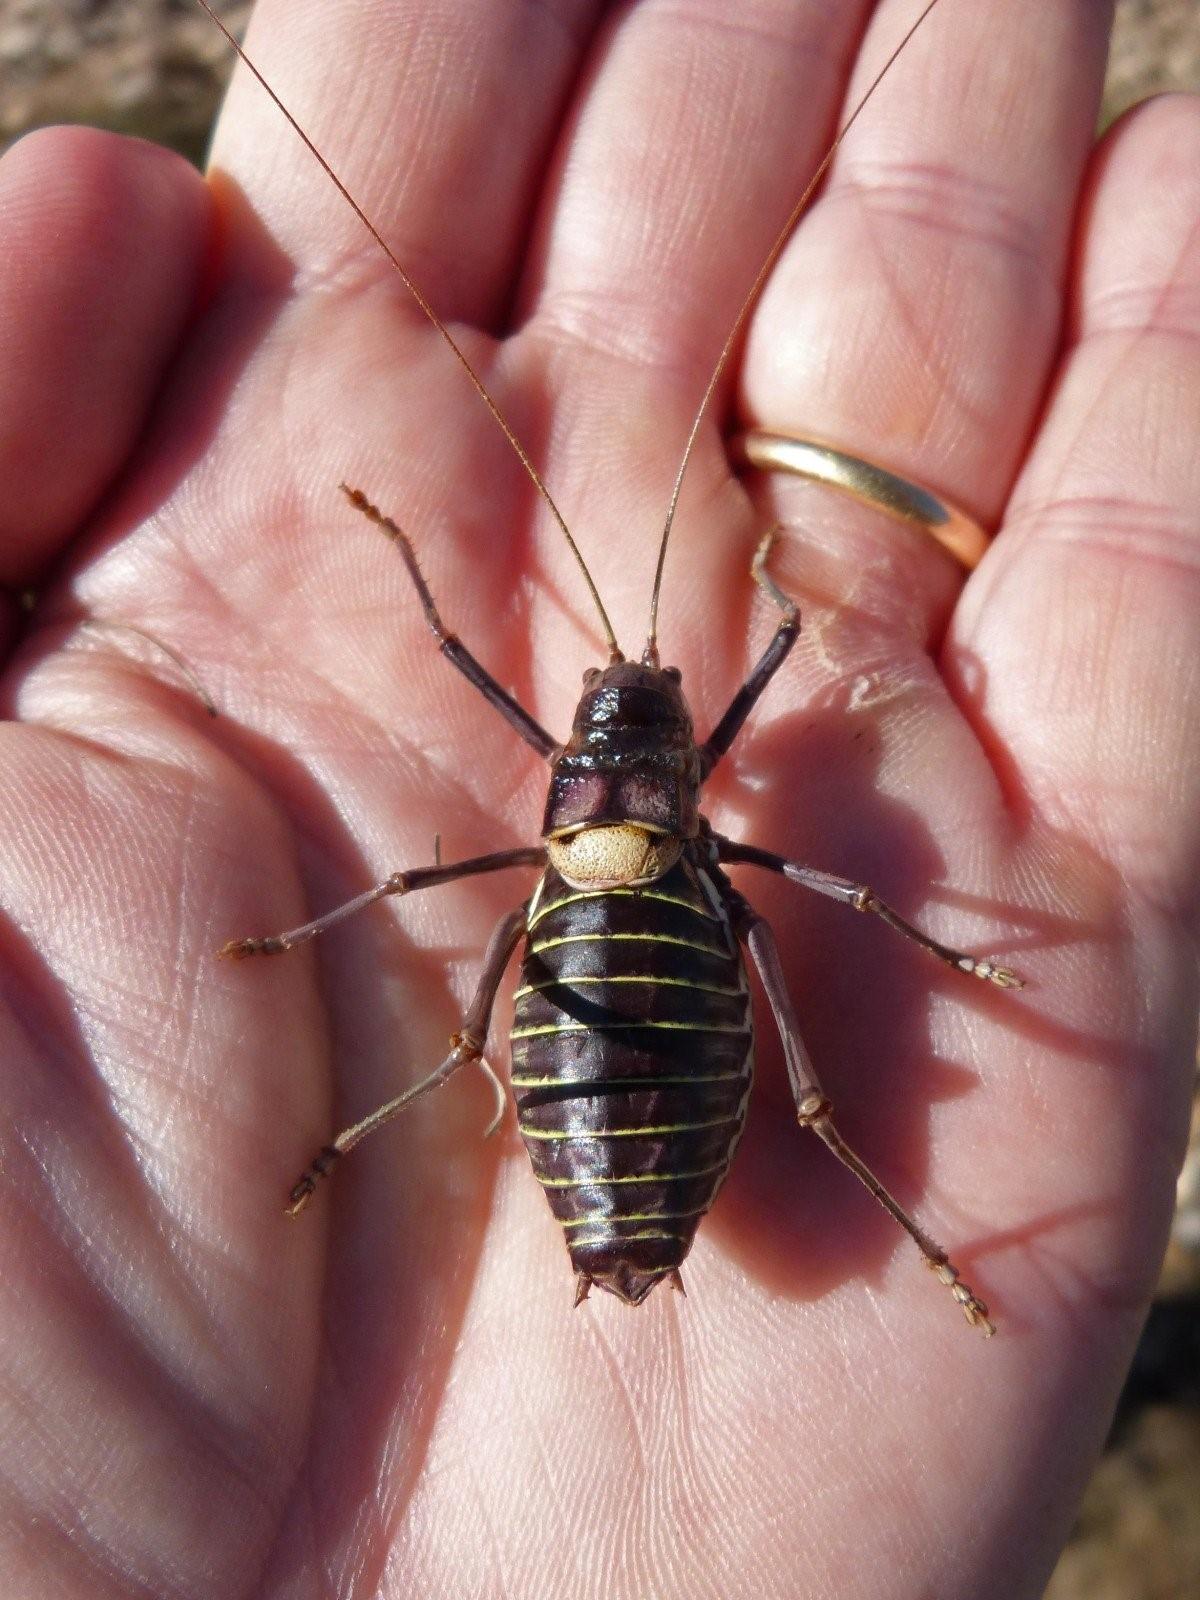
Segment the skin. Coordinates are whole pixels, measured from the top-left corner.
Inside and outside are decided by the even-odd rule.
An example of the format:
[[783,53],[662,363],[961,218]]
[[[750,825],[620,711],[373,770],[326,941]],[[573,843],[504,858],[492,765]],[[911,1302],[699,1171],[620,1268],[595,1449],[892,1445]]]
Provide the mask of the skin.
[[[120,138],[60,128],[27,139],[0,166],[1,579],[43,592],[31,622],[4,611],[0,1371],[3,1571],[14,1595],[173,1596],[1019,1597],[1040,1595],[1098,1448],[1157,1273],[1183,1141],[1197,1007],[1194,949],[1200,743],[1199,107],[1183,97],[1143,107],[1091,150],[1109,8],[1090,0],[953,0],[936,11],[858,125],[768,286],[699,448],[667,566],[661,639],[706,733],[775,624],[745,574],[761,528],[783,521],[773,571],[803,606],[805,636],[705,797],[717,827],[870,884],[931,933],[1019,967],[1028,988],[1008,996],[946,971],[877,924],[743,867],[735,881],[774,922],[813,1057],[846,1134],[991,1303],[999,1337],[973,1334],[904,1238],[793,1116],[774,1032],[762,1008],[755,1109],[732,1176],[684,1271],[689,1298],[658,1291],[636,1312],[600,1294],[574,1313],[567,1256],[508,1121],[486,1146],[487,1086],[470,1072],[356,1153],[300,1220],[283,1217],[285,1190],[321,1141],[442,1059],[492,924],[533,886],[518,872],[375,907],[300,954],[231,966],[212,955],[228,937],[287,928],[405,865],[499,849],[537,836],[545,769],[435,652],[395,551],[336,492],[346,477],[407,527],[446,619],[552,731],[566,732],[582,669],[604,659],[578,573],[488,416],[377,252],[253,83],[238,81],[221,124],[209,187],[172,156]],[[692,409],[741,294],[840,116],[912,18],[910,5],[744,4],[730,17],[701,5],[262,3],[249,40],[257,60],[449,321],[555,489],[629,652],[641,650],[656,536]],[[720,435],[739,420],[831,439],[941,490],[999,533],[970,581],[928,537],[790,479],[732,479]],[[84,616],[136,623],[182,651],[222,710],[216,721],[150,646],[78,627]]]

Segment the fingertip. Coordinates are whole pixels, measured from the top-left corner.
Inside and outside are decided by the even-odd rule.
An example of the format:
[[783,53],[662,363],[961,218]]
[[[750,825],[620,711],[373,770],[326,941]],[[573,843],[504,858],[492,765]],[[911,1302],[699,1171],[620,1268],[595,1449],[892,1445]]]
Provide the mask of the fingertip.
[[1151,95],[1128,108],[1113,122],[1099,142],[1093,156],[1093,164],[1111,165],[1136,161],[1144,177],[1146,156],[1150,157],[1159,177],[1174,177],[1195,183],[1200,174],[1195,158],[1200,152],[1200,94],[1180,90]]
[[1081,213],[1077,259],[1068,320],[1068,337],[1077,342],[1093,335],[1142,329],[1172,311],[1162,298],[1175,282],[1191,276],[1182,272],[1186,250],[1197,247],[1195,221],[1200,212],[1200,94],[1172,93],[1152,97],[1131,108],[1110,128],[1091,158]]
[[0,478],[6,489],[0,509],[0,581],[15,584],[35,578],[113,480],[138,435],[163,370],[197,301],[211,232],[211,199],[202,177],[180,156],[144,141],[81,127],[55,127],[28,134],[0,161],[0,225],[6,244],[0,259]]
[[1185,90],[1173,90],[1148,96],[1125,110],[1111,125],[1100,144],[1099,149],[1128,138],[1130,129],[1139,129],[1138,137],[1156,136],[1165,132],[1169,144],[1181,133],[1190,129],[1191,137],[1200,139],[1200,94]]

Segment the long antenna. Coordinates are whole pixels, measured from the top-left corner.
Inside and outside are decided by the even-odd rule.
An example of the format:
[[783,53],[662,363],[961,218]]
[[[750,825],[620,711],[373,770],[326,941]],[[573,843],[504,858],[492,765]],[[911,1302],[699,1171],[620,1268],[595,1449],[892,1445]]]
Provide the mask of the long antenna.
[[552,514],[579,566],[600,618],[608,647],[613,660],[623,659],[612,626],[594,581],[568,526],[542,478],[494,399],[464,353],[421,290],[407,272],[379,231],[335,171],[207,0],[196,1],[219,30],[242,63],[255,78],[381,250],[424,315],[436,330],[465,371],[476,391],[519,459],[526,473]]
[[652,596],[646,658],[651,663],[657,660],[657,614],[667,547],[685,474],[693,453],[703,419],[738,338],[767,278],[844,139],[898,58],[940,0],[929,1],[892,52],[853,110],[829,147],[777,235],[739,308],[722,347],[692,423],[674,483],[659,548]]

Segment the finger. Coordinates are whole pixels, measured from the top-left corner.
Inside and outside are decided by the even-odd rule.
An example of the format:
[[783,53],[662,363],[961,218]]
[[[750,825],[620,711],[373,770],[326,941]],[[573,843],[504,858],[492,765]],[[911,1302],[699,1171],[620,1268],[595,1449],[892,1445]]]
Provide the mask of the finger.
[[596,70],[577,107],[569,161],[543,218],[548,241],[543,261],[521,290],[543,334],[569,337],[637,364],[655,363],[683,376],[683,399],[696,402],[732,317],[789,205],[817,163],[839,104],[867,5],[861,2],[832,8],[762,0],[738,7],[736,26],[697,0],[647,0],[627,12],[598,49]]
[[[551,4],[511,6],[494,0],[460,0],[434,7],[412,0],[332,5],[315,0],[259,0],[246,43],[252,59],[419,283],[430,287],[441,315],[487,321],[504,304],[529,205],[566,94],[599,9],[601,0],[551,0]],[[387,269],[381,254],[259,85],[242,69],[237,72],[213,142],[212,161],[249,196],[257,215],[289,256],[315,270],[361,250],[373,273]]]
[[[530,347],[551,370],[561,448],[546,464],[569,519],[588,523],[587,553],[622,640],[645,635],[657,527],[661,526],[691,421],[732,321],[793,199],[811,175],[832,130],[870,0],[825,8],[804,0],[752,0],[731,14],[697,0],[646,0],[624,12],[596,47],[586,87],[577,99],[555,168],[562,178],[543,204],[535,235],[543,244],[517,296]],[[704,682],[705,664],[686,645],[688,611],[711,615],[711,596],[742,582],[747,560],[737,536],[752,537],[744,501],[730,490],[726,456],[711,425],[691,470],[663,593],[663,645],[688,675],[699,704],[724,691],[724,681]],[[684,537],[698,513],[709,515],[711,537]],[[705,657],[712,666],[727,652],[710,633]],[[620,463],[597,483],[596,459]]]
[[[744,370],[743,409],[748,420],[783,432],[826,439],[928,485],[994,526],[1021,459],[1058,344],[1071,215],[1091,141],[1102,80],[1110,7],[1083,0],[969,0],[939,7],[917,33],[836,157],[827,189],[788,246],[752,324]],[[952,569],[928,537],[870,517],[838,517],[834,553],[851,572],[887,566],[890,580],[879,593],[905,596],[932,564]],[[908,0],[885,0],[872,25],[846,104],[853,106],[914,13]]]
[[1046,423],[1011,505],[1007,526],[966,599],[946,658],[956,686],[993,739],[1008,745],[1015,780],[1040,813],[1085,835],[1119,863],[1125,882],[1143,886],[1167,905],[1186,905],[1195,894],[1200,792],[1200,456],[1200,372],[1195,357],[1200,321],[1200,98],[1174,97],[1150,103],[1119,124],[1095,158],[1077,261],[1069,346],[1060,366]]
[[199,292],[210,218],[209,197],[200,176],[181,158],[147,143],[84,129],[57,128],[31,135],[10,150],[0,167],[0,209],[6,246],[0,254],[0,512],[0,583],[32,584],[111,482],[126,459]]

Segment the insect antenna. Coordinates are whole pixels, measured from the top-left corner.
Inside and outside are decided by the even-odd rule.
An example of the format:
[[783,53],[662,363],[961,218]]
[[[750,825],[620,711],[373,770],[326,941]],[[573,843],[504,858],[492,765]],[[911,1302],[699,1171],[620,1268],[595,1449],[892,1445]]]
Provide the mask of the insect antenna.
[[564,518],[536,467],[479,375],[415,281],[410,276],[380,232],[347,187],[207,0],[196,0],[244,65],[252,74],[387,258],[407,291],[465,371],[474,388],[519,459],[524,470],[551,513],[579,567],[600,619],[612,661],[623,660],[611,623],[590,572]]
[[674,482],[658,552],[651,603],[648,638],[643,657],[646,665],[658,665],[657,617],[666,553],[685,474],[691,459],[701,426],[714,393],[752,308],[795,227],[828,169],[838,149],[887,74],[940,0],[929,0],[888,57],[834,138],[775,238],[732,322],[692,422]]

